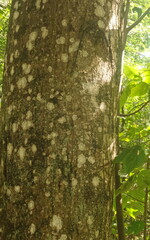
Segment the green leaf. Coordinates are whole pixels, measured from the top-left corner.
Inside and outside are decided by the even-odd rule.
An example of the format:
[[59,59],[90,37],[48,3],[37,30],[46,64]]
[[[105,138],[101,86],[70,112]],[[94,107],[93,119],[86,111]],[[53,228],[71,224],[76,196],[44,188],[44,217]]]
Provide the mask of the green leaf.
[[145,155],[144,151],[141,146],[137,145],[138,146],[134,146],[130,148],[123,150],[123,152],[118,155],[113,162],[118,163],[122,162],[123,164],[123,169],[124,173],[128,174],[136,168],[137,168],[143,165],[145,161]]
[[124,68],[124,73],[127,78],[133,79],[138,76],[139,77],[138,69],[125,65]]
[[128,227],[127,233],[130,234],[136,235],[143,231],[145,225],[143,221],[132,221]]
[[138,184],[143,186],[144,187],[150,187],[150,169],[148,170],[144,170],[139,173],[137,178],[137,182]]
[[141,96],[145,94],[149,91],[149,85],[147,83],[143,82],[140,83],[135,86],[131,88],[131,91],[130,96],[132,97],[137,96]]
[[124,106],[124,104],[125,104],[127,100],[129,95],[130,95],[131,90],[129,84],[123,91],[120,98],[120,107]]
[[121,193],[126,192],[132,187],[135,182],[135,175],[131,175],[133,176],[129,177],[129,179],[121,184],[121,186],[116,190],[115,195],[116,196]]

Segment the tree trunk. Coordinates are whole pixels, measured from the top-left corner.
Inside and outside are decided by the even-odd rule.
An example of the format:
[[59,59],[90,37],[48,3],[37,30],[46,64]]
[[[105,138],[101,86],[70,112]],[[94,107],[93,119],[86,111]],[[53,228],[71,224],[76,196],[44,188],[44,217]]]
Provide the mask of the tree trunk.
[[112,161],[116,154],[116,132],[119,84],[122,49],[122,37],[124,29],[122,25],[121,8],[122,1],[94,0],[54,0],[38,0],[34,1],[24,0],[20,1],[13,1],[11,12],[6,55],[3,89],[2,112],[2,131],[1,166],[3,170],[2,181],[2,224],[1,229],[2,239],[13,240],[86,240],[106,240],[110,239],[111,229],[112,197],[114,184],[113,179],[114,174]]

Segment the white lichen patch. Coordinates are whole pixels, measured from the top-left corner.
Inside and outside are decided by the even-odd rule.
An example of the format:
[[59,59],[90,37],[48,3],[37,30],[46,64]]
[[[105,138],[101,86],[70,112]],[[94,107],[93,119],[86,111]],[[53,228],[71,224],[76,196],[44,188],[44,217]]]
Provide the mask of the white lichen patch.
[[78,146],[79,150],[84,151],[85,149],[85,144],[81,143],[80,142]]
[[34,143],[31,147],[32,152],[35,153],[37,152],[37,147]]
[[13,151],[13,147],[12,143],[8,143],[7,146],[7,154],[9,158],[11,156]]
[[45,192],[45,196],[48,197],[50,197],[50,192]]
[[82,49],[81,54],[83,57],[87,57],[88,56],[88,52],[84,50],[83,51]]
[[62,124],[66,122],[66,118],[64,117],[62,117],[58,119],[58,121],[61,125]]
[[9,105],[7,109],[8,114],[10,115],[13,109],[13,106],[11,105]]
[[11,76],[14,75],[15,69],[14,71],[14,67],[13,65],[10,72]]
[[75,188],[77,186],[78,182],[76,178],[72,178],[72,187]]
[[56,40],[57,45],[58,44],[62,44],[61,45],[65,44],[65,37],[62,37],[62,36]]
[[35,40],[36,40],[38,33],[35,31],[31,33],[30,32],[29,39],[26,44],[27,49],[29,50],[27,51],[31,51],[33,49]]
[[27,111],[26,116],[27,119],[31,119],[32,117],[32,112],[31,111]]
[[52,111],[55,107],[53,103],[49,102],[47,104],[47,109],[50,111]]
[[23,63],[22,65],[22,69],[24,74],[29,74],[31,70],[31,65],[26,63]]
[[29,230],[31,235],[33,235],[35,233],[36,229],[36,227],[34,223],[33,222],[30,226]]
[[16,25],[15,31],[18,32],[20,27],[19,25]]
[[62,234],[59,239],[60,240],[67,240],[67,235],[66,234]]
[[99,20],[98,23],[98,27],[101,28],[105,28],[105,25],[103,21],[101,20]]
[[62,228],[62,221],[59,215],[54,215],[52,221],[51,226],[57,230],[58,233]]
[[19,4],[17,0],[14,5],[14,9],[18,10]]
[[31,82],[33,80],[33,76],[31,75],[29,75],[28,78],[28,82]]
[[12,126],[12,130],[14,134],[18,129],[18,123],[13,123]]
[[95,7],[95,12],[94,12],[97,17],[102,17],[102,19],[105,15],[105,12],[103,7],[99,5],[97,5],[96,9]]
[[93,216],[88,216],[87,221],[88,225],[92,225],[94,221],[94,220]]
[[31,212],[35,207],[35,205],[33,200],[30,200],[28,203],[28,208]]
[[106,109],[106,103],[105,102],[101,102],[100,106],[99,107],[102,112],[104,112]]
[[99,185],[100,181],[99,177],[95,176],[94,178],[93,176],[92,183],[95,188],[96,187]]
[[[78,50],[78,49],[80,42],[79,40],[75,41],[75,42],[72,40],[73,41],[71,45],[69,47],[69,53],[73,53]],[[70,40],[71,42],[72,37]]]
[[14,45],[15,46],[16,46],[18,42],[17,39],[14,39],[14,43],[13,41]]
[[11,53],[10,58],[10,63],[12,63],[14,59],[14,55],[15,54]]
[[22,160],[23,161],[25,157],[26,149],[22,146],[21,146],[18,151],[18,155],[21,161]]
[[78,115],[73,115],[72,117],[73,121],[76,121],[78,117],[76,116]]
[[15,11],[13,15],[13,20],[16,20],[19,16],[19,12],[17,11]]
[[48,71],[51,73],[53,69],[52,68],[51,66],[48,66]]
[[17,58],[19,57],[19,53],[18,49],[17,49],[14,54],[14,57]]
[[68,61],[68,54],[64,53],[61,55],[61,61],[65,63],[69,62]]
[[82,154],[81,153],[78,157],[78,162],[77,167],[80,168],[86,163],[86,159],[84,155]]
[[25,77],[20,78],[17,82],[17,85],[18,89],[24,89],[27,85],[27,81]]
[[19,185],[15,185],[17,186],[14,186],[14,191],[18,193],[19,193],[21,189]]
[[48,35],[48,29],[45,27],[41,27],[42,37],[44,40]]
[[32,121],[26,120],[24,120],[21,125],[23,130],[26,130],[33,126],[33,125]]
[[36,1],[35,5],[37,10],[39,10],[41,6],[41,0],[36,0]]
[[95,162],[95,158],[93,156],[89,156],[88,159],[89,163],[94,164]]
[[62,22],[61,22],[63,27],[67,27],[68,24],[66,19],[63,19]]

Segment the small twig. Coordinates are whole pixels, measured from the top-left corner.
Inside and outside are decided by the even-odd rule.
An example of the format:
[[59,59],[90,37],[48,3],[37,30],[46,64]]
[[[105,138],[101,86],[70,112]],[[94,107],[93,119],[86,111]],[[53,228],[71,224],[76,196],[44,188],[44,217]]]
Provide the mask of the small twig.
[[120,114],[117,116],[122,117],[127,117],[135,114],[145,107],[150,101],[149,99],[147,102],[143,103],[141,107],[137,110],[131,113],[125,114]]
[[127,35],[129,32],[130,31],[143,20],[143,19],[150,11],[150,6],[136,21],[130,26],[126,29]]

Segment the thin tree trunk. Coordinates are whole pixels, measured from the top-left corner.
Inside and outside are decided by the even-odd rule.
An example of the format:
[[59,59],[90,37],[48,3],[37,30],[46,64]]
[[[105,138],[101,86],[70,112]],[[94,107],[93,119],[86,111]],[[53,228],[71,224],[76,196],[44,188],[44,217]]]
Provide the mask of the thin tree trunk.
[[20,240],[66,240],[97,239],[106,240],[111,239],[111,226],[112,198],[114,182],[112,161],[116,154],[116,124],[118,104],[118,95],[122,49],[121,44],[123,33],[121,18],[121,1],[71,0],[37,1],[24,0],[22,1],[13,1],[11,13],[6,56],[2,106],[2,135],[1,166],[4,170],[3,179],[3,192],[2,225],[1,229],[2,239]]

